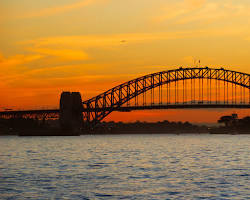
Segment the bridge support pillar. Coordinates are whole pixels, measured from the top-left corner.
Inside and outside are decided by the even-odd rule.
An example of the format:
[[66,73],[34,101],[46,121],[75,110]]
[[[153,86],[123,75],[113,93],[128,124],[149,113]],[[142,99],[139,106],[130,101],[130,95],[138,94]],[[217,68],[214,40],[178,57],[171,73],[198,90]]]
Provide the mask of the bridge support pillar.
[[83,117],[82,110],[83,108],[81,94],[78,92],[62,92],[60,100],[60,112],[59,116],[60,126],[63,131],[70,131],[76,133],[80,133],[83,123]]

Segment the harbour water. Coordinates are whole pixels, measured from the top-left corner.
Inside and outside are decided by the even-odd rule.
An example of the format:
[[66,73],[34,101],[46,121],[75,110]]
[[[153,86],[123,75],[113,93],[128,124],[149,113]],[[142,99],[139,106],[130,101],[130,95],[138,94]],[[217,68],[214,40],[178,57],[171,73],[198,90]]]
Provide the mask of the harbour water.
[[76,137],[32,137],[0,136],[0,199],[120,199],[238,199],[250,199],[250,135],[219,135],[199,134],[173,135],[142,134],[138,135],[92,135]]

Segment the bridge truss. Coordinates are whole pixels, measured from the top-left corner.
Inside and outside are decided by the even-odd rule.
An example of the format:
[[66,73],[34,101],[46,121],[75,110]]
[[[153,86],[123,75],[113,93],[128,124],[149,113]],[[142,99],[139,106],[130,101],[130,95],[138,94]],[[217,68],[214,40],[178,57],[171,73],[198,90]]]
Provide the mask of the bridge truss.
[[[184,109],[207,108],[250,108],[250,75],[245,73],[228,70],[222,68],[218,69],[210,68],[194,67],[196,68],[180,68],[172,70],[164,71],[143,76],[129,81],[112,88],[103,93],[83,102],[83,110],[82,108],[84,126],[93,127],[107,116],[114,111],[128,112],[134,110],[157,109]],[[38,118],[42,119],[47,118],[59,118],[60,109],[55,109],[53,110],[40,110],[0,112],[0,118],[22,117],[33,118]]]
[[85,123],[93,126],[114,111],[125,111],[151,109],[204,108],[250,108],[250,75],[245,73],[228,70],[221,68],[219,69],[195,67],[197,68],[182,68],[154,73],[131,80],[115,87],[97,96],[83,102],[83,113]]

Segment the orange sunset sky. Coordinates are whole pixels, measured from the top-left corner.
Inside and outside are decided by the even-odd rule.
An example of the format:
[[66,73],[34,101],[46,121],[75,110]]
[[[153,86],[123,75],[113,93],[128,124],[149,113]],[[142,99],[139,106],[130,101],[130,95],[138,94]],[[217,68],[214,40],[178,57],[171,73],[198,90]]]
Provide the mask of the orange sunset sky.
[[[61,91],[81,91],[83,101],[119,84],[149,73],[171,69],[181,66],[194,66],[195,60],[201,60],[202,66],[219,67],[250,73],[250,0],[245,0],[92,0],[1,0],[0,5],[0,68],[0,110],[7,108],[18,109],[57,108]],[[108,117],[107,120],[126,121],[140,120],[144,121],[170,120],[200,122],[215,122],[219,116],[236,112],[241,116],[250,115],[249,110],[173,110],[171,111],[151,111],[124,113],[115,113]]]

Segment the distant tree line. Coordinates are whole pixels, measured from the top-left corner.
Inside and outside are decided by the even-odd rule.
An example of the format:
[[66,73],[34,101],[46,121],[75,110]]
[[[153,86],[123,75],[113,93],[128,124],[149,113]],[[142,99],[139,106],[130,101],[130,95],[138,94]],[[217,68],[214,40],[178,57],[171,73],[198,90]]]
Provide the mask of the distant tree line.
[[166,120],[165,121],[153,122],[141,122],[139,121],[127,123],[121,122],[112,122],[114,121],[108,122],[103,122],[98,125],[95,131],[96,132],[100,131],[100,132],[105,130],[106,132],[111,133],[163,133],[199,133],[208,132],[208,128],[205,126],[200,126],[194,125],[188,122],[170,122]]
[[237,114],[231,114],[233,115],[226,116],[222,116],[218,121],[218,123],[222,123],[227,128],[232,128],[242,130],[250,130],[250,116],[245,117],[241,119],[239,119]]
[[[127,123],[123,122],[113,122],[115,121],[107,122],[100,122],[92,132],[95,133],[106,133],[110,134],[111,133],[117,134],[122,133],[207,133],[209,128],[206,126],[200,126],[192,124],[189,122],[172,122],[165,120],[166,121],[152,122],[141,122],[139,121]],[[52,127],[58,127],[59,125],[58,120],[49,120],[33,118],[19,118],[1,119],[0,117],[0,134],[13,132],[16,131],[30,129],[44,129]],[[245,117],[241,119],[239,119],[237,114],[233,114],[228,116],[222,116],[217,122],[224,125],[222,128],[229,130],[231,129],[236,130],[244,130],[250,131],[250,116]]]

